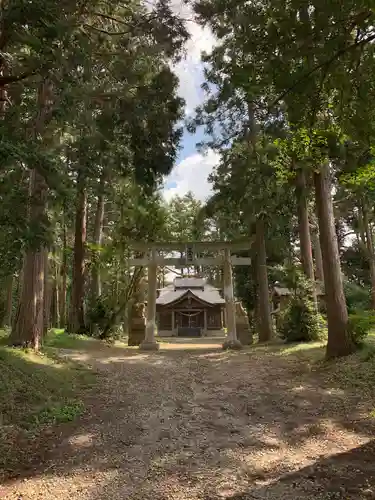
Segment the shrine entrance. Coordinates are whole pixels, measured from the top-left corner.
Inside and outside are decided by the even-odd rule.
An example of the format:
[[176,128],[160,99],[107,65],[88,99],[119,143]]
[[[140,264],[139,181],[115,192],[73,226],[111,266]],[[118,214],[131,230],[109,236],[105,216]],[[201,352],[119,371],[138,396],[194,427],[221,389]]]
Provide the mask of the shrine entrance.
[[[130,245],[138,254],[143,252],[143,257],[134,258],[129,260],[129,264],[133,266],[148,266],[148,288],[146,332],[144,341],[140,345],[140,349],[151,350],[158,350],[159,346],[155,339],[156,329],[157,266],[173,266],[183,268],[206,266],[223,266],[223,281],[227,335],[222,347],[236,349],[243,347],[237,338],[236,327],[236,314],[233,288],[232,267],[236,265],[247,266],[251,264],[251,259],[247,257],[239,257],[231,255],[231,252],[246,250],[250,249],[253,242],[250,238],[244,241],[229,242],[225,241],[220,242],[164,242],[134,243]],[[200,336],[202,329],[201,325],[202,311],[197,309],[193,312],[189,308],[183,311],[184,315],[178,311],[175,315],[182,324],[178,328],[178,336]],[[178,258],[165,256],[163,252],[177,252],[182,256]],[[203,314],[205,326],[207,323],[207,314]],[[218,255],[207,257],[207,253]],[[172,324],[176,326],[176,317]]]
[[177,336],[182,337],[198,337],[202,336],[202,331],[205,326],[204,321],[204,311],[202,310],[181,311],[175,310],[175,327],[177,330]]

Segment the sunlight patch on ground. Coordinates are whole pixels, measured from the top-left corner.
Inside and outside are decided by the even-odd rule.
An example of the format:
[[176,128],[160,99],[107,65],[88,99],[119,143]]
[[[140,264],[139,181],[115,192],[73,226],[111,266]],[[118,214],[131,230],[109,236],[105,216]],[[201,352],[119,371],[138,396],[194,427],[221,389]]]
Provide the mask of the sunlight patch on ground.
[[73,446],[77,448],[83,448],[92,446],[94,438],[95,438],[94,434],[90,433],[83,433],[85,434],[80,434],[72,436],[69,438],[68,443]]
[[295,344],[288,346],[282,346],[279,352],[279,355],[283,356],[285,355],[289,355],[302,352],[305,351],[309,351],[313,349],[317,349],[321,348],[323,354],[323,348],[325,348],[325,342],[310,342],[312,343],[307,343]]
[[151,356],[148,354],[142,354],[132,355],[128,357],[127,358],[126,353],[122,356],[113,356],[109,357],[102,361],[102,364],[108,364],[118,362],[132,363],[136,363],[140,361],[146,361]]
[[172,350],[179,349],[177,350],[185,349],[189,350],[194,349],[218,349],[222,347],[217,343],[204,343],[198,342],[200,343],[166,343],[160,344],[160,350]]

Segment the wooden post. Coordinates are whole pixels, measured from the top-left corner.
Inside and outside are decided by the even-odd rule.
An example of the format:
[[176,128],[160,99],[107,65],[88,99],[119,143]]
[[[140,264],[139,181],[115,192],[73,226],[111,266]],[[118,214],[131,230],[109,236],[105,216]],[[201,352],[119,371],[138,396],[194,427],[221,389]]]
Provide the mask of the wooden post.
[[207,309],[204,309],[204,335],[207,335],[208,334],[208,330],[207,326],[208,328],[207,317]]
[[233,284],[232,274],[231,257],[229,248],[225,248],[224,251],[223,272],[224,282],[224,291],[225,305],[227,324],[227,336],[223,344],[223,349],[242,349],[242,344],[237,340],[236,328],[235,305],[234,301]]
[[175,334],[175,312],[172,308],[171,317],[172,315],[172,336],[176,335]]
[[148,267],[148,290],[147,313],[147,318],[145,338],[143,342],[140,344],[139,348],[143,350],[159,350],[159,344],[155,341],[156,317],[156,307],[157,285],[157,275],[156,252],[155,250],[152,250],[150,259]]

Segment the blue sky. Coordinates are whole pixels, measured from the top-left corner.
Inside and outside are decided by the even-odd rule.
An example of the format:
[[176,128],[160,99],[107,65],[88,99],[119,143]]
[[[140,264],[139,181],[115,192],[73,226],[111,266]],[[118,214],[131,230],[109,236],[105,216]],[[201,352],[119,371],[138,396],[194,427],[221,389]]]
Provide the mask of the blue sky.
[[[167,200],[176,194],[183,195],[189,191],[193,192],[198,199],[204,200],[210,195],[210,187],[207,181],[207,177],[217,162],[217,155],[211,151],[204,155],[197,152],[196,145],[203,137],[203,131],[199,129],[194,136],[185,130],[182,142],[182,147],[177,160],[176,165],[164,183],[164,194]],[[214,37],[208,28],[203,29],[194,22],[188,21],[187,26],[191,36],[186,47],[186,57],[173,68],[180,80],[179,93],[186,101],[186,116],[192,115],[195,109],[202,101],[204,96],[201,86],[203,82],[203,67],[200,59],[202,51],[210,52],[214,44]],[[173,9],[185,19],[192,19],[192,13],[189,6],[178,0],[172,0]]]
[[[176,167],[182,162],[190,157],[194,156],[197,152],[196,144],[205,136],[200,129],[194,134],[189,133],[185,128],[183,137],[181,143],[181,148],[178,155],[176,162]],[[177,182],[168,178],[165,184],[165,189],[176,188],[177,186]]]

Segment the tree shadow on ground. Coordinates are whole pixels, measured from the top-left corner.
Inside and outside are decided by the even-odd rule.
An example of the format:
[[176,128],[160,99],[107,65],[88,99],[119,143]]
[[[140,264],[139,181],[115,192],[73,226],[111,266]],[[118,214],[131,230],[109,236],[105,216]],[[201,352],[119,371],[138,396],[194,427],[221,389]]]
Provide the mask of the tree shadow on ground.
[[375,440],[372,441],[343,453],[339,453],[317,461],[292,473],[287,474],[265,486],[255,487],[250,486],[246,491],[225,497],[225,500],[246,500],[268,498],[285,498],[338,499],[356,499],[375,498],[375,469],[374,465],[375,455]]
[[48,426],[52,424],[70,420],[82,413],[82,401],[89,392],[95,381],[92,372],[82,365],[66,360],[45,354],[37,354],[31,350],[14,349],[3,346],[0,350],[0,480],[3,475],[7,476],[24,464],[38,461],[39,451],[43,446],[44,438],[49,432]]
[[[250,496],[242,498],[268,498],[266,481],[278,481],[279,477],[329,454],[356,447],[375,434],[375,423],[366,417],[373,400],[363,401],[363,394],[339,383],[338,379],[325,378],[325,370],[314,373],[303,360],[256,349],[233,353],[224,352],[217,349],[195,349],[182,353],[179,349],[163,350],[156,353],[143,353],[132,349],[115,348],[98,352],[83,352],[85,362],[102,370],[108,370],[100,390],[86,398],[88,412],[80,421],[48,431],[37,461],[21,462],[7,479],[45,475],[51,478],[84,472],[91,478],[87,498],[94,500],[110,498],[151,498],[158,500],[178,498],[178,488],[183,488],[188,498],[236,498],[233,493],[225,493],[224,483],[229,482],[228,490],[240,491],[242,495],[258,494],[263,496]],[[101,476],[100,484],[96,480],[98,471]],[[278,498],[300,498],[292,495]]]

